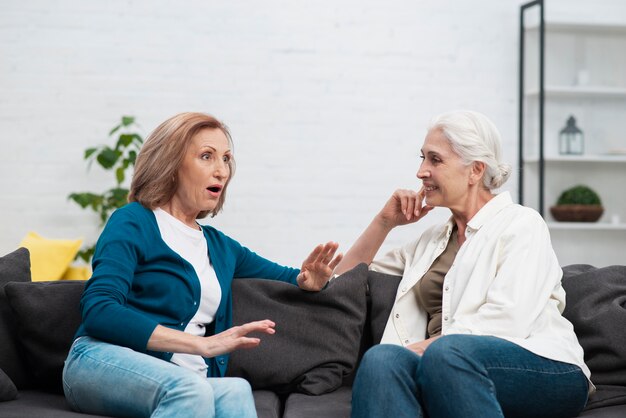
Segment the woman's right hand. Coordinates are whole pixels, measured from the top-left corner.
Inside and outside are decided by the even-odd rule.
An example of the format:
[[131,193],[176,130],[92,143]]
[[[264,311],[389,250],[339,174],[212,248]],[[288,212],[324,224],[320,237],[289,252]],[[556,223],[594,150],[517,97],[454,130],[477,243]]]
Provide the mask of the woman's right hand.
[[275,333],[275,323],[267,318],[266,320],[256,321],[233,327],[214,335],[203,338],[205,345],[202,355],[205,357],[212,357],[234,351],[240,349],[247,349],[257,347],[261,342],[260,338],[246,336],[250,333],[255,332],[261,332],[271,335]]
[[259,332],[271,335],[275,333],[275,324],[272,320],[264,320],[251,322],[230,328],[218,334],[206,337],[197,336],[167,327],[160,325],[156,327],[147,344],[147,349],[155,351],[181,353],[200,355],[204,357],[212,357],[231,352],[238,349],[253,348],[260,344],[260,338],[246,336],[250,333],[255,332]]
[[425,192],[423,186],[418,193],[413,190],[399,189],[395,191],[386,203],[382,210],[377,215],[378,220],[385,226],[390,229],[400,225],[404,225],[418,221],[426,215],[434,207],[423,204]]
[[422,203],[424,198],[425,192],[423,187],[419,192],[401,189],[395,191],[382,209],[374,218],[370,224],[344,256],[342,260],[335,269],[335,274],[342,274],[360,263],[370,264],[390,231],[397,226],[404,225],[415,222],[424,217],[433,207]]

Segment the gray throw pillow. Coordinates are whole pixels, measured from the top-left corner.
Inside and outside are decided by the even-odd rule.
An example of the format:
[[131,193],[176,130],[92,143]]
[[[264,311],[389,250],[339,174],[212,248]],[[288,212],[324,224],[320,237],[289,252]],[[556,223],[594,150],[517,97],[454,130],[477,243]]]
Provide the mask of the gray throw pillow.
[[585,352],[585,362],[591,371],[591,378],[598,390],[590,396],[586,409],[591,409],[608,406],[626,404],[626,266],[612,266],[597,268],[587,265],[572,265],[563,267],[564,275],[562,281],[566,294],[566,307],[563,314],[573,325],[579,341]]
[[344,377],[351,373],[356,364],[367,311],[367,266],[362,264],[332,280],[326,288],[319,292],[307,292],[284,282],[256,279],[239,279],[233,281],[233,319],[235,325],[267,318],[276,322],[276,335],[260,335],[261,343],[257,348],[236,351],[231,354],[227,375],[242,377],[248,380],[254,389],[269,389],[279,393],[299,392],[311,395],[317,395],[333,391],[341,385]]
[[62,393],[61,372],[75,333],[81,321],[79,302],[85,285],[85,281],[57,281],[53,282],[8,283],[5,288],[9,303],[15,313],[19,327],[18,332],[18,339],[23,348],[27,366],[40,388],[57,393]]
[[20,248],[0,258],[0,367],[9,379],[18,387],[25,387],[29,379],[28,373],[21,356],[20,351],[17,345],[17,326],[13,312],[9,306],[4,287],[9,282],[31,282],[30,265],[30,258],[29,251],[25,248]]
[[17,389],[11,379],[6,375],[2,369],[0,369],[0,402],[12,400],[16,398],[18,393]]

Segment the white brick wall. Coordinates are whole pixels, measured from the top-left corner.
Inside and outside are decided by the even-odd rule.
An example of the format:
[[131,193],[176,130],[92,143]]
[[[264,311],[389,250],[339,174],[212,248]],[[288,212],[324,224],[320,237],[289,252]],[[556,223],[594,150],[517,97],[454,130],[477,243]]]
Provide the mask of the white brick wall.
[[[100,190],[112,184],[110,174],[87,169],[81,157],[85,148],[107,141],[106,133],[123,114],[135,115],[147,133],[165,118],[182,111],[194,110],[212,113],[229,124],[235,140],[238,168],[223,215],[206,220],[257,252],[282,263],[297,265],[316,243],[336,239],[345,251],[396,187],[415,187],[419,150],[427,121],[436,113],[457,108],[470,108],[489,114],[503,132],[506,159],[516,164],[517,26],[520,0],[483,0],[479,2],[398,0],[386,2],[368,0],[303,2],[299,1],[143,1],[1,0],[0,11],[0,255],[13,250],[29,230],[51,238],[83,238],[93,242],[99,233],[96,217],[65,199],[73,191]],[[386,247],[408,240],[424,228],[421,224],[395,231]],[[609,16],[624,15],[626,7],[620,0],[605,0]],[[563,10],[585,13],[588,2],[557,1]],[[444,210],[430,216],[432,220],[447,216]],[[515,175],[506,187],[515,193]]]

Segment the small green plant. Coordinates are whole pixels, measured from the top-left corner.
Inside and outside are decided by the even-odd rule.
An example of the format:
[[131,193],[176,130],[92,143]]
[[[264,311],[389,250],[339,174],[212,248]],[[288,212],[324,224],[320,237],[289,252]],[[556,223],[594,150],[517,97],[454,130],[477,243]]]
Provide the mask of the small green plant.
[[599,196],[594,190],[587,186],[583,185],[578,185],[564,191],[559,197],[557,201],[557,205],[601,205],[601,201]]
[[[127,169],[132,171],[138,153],[143,143],[143,138],[137,131],[139,127],[132,116],[123,116],[120,123],[109,132],[109,137],[116,138],[115,146],[103,145],[86,149],[83,157],[88,163],[88,169],[95,162],[103,168],[114,172],[115,186],[101,193],[87,192],[72,193],[67,197],[85,209],[90,209],[99,215],[100,227],[104,225],[113,211],[127,203],[129,190],[121,185],[127,177]],[[95,243],[91,246],[81,249],[76,257],[86,262],[90,261],[95,249]]]

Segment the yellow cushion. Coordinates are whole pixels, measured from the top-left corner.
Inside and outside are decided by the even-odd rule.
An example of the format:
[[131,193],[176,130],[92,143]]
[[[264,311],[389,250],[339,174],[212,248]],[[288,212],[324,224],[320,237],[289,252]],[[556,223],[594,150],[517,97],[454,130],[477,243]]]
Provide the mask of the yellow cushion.
[[90,266],[78,266],[70,265],[64,273],[61,280],[88,280],[91,276],[92,272]]
[[82,243],[82,239],[70,240],[44,238],[33,232],[29,232],[20,244],[20,247],[24,247],[28,249],[30,253],[31,271],[31,277],[32,281],[40,281],[57,280],[61,279],[63,275],[76,255]]

